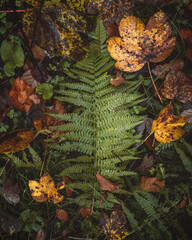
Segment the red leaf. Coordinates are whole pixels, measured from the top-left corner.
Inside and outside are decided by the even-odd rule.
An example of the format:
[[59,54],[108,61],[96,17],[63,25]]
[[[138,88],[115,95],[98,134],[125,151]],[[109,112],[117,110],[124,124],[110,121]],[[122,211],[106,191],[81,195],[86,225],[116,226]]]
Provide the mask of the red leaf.
[[80,213],[83,218],[89,218],[91,214],[91,208],[89,208],[85,206],[80,206],[77,211],[79,212],[77,213]]
[[57,209],[56,213],[57,219],[58,217],[61,221],[66,222],[70,219],[69,218],[68,214],[65,210],[61,209]]

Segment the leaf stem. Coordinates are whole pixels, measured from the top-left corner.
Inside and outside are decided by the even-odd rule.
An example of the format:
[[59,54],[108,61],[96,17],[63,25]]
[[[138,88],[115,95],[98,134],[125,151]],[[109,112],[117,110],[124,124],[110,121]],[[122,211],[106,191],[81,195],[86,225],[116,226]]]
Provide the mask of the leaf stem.
[[162,104],[163,102],[159,93],[153,79],[151,72],[150,66],[148,61],[147,60],[148,69],[150,76],[152,82],[156,92],[161,102]]

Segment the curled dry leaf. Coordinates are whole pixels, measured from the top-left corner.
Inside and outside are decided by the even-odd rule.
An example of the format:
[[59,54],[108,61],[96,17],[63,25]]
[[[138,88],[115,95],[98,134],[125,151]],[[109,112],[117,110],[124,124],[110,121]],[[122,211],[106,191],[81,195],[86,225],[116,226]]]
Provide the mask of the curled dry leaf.
[[134,72],[140,70],[145,64],[148,61],[156,63],[165,60],[171,53],[175,46],[175,37],[171,37],[171,27],[168,22],[165,14],[160,11],[151,17],[146,27],[142,21],[134,16],[129,16],[121,20],[119,27],[119,32],[121,37],[112,37],[107,40],[108,47],[111,57],[117,60],[115,67],[123,71]]
[[40,182],[35,181],[31,180],[29,182],[29,187],[32,194],[31,194],[34,200],[38,202],[53,201],[54,204],[58,203],[62,201],[63,201],[64,197],[59,193],[58,192],[54,182],[49,173],[46,173],[45,175],[40,178]]
[[14,80],[12,87],[9,93],[10,98],[15,108],[21,111],[28,112],[30,109],[33,103],[35,104],[36,103],[37,105],[37,102],[40,103],[40,100],[37,96],[35,102],[33,102],[34,98],[30,99],[30,95],[33,95],[35,87],[34,86],[30,86],[25,83],[23,79],[17,78],[18,79]]
[[170,143],[171,141],[175,141],[182,137],[185,133],[186,132],[184,129],[180,128],[185,125],[187,121],[188,117],[189,116],[177,116],[173,115],[173,106],[171,101],[160,113],[158,119],[153,121],[152,130],[151,129],[152,134],[154,131],[154,135],[157,141],[164,143]]
[[[41,119],[39,120],[34,121],[34,125],[37,131],[39,131],[43,129],[45,130],[46,129],[52,132],[53,137],[55,133],[55,132],[52,128],[52,127],[58,125],[56,126],[61,125],[65,123],[64,121],[50,116],[45,113],[62,114],[66,113],[66,111],[63,105],[63,103],[57,100],[56,100],[52,109],[44,108],[43,110],[43,114]],[[46,132],[42,133],[47,135],[47,133]],[[58,135],[58,132],[57,133]]]
[[99,184],[101,189],[105,191],[109,191],[111,192],[115,190],[118,190],[119,188],[119,186],[106,179],[97,172],[96,177],[97,181]]
[[141,179],[140,184],[140,188],[148,192],[154,192],[158,193],[160,192],[159,190],[160,188],[164,188],[165,186],[165,181],[161,181],[154,177],[142,176]]
[[91,215],[91,208],[89,208],[85,206],[80,206],[77,211],[78,211],[79,215],[80,213],[82,217],[85,218],[89,218]]
[[122,76],[122,72],[118,71],[117,70],[116,77],[115,79],[111,78],[110,83],[115,86],[117,86],[123,83],[126,83],[126,81],[124,77]]
[[8,202],[13,205],[15,205],[19,203],[20,202],[19,189],[18,183],[17,183],[14,185],[12,185],[10,180],[6,177],[4,177],[3,190],[3,196],[7,202]]
[[129,16],[131,13],[131,9],[133,8],[134,4],[132,0],[91,0],[88,5],[88,6],[87,10],[89,14],[95,14],[99,12],[104,25],[106,28],[109,24],[113,23],[115,23],[119,24],[119,21],[125,16]]
[[46,234],[44,230],[42,229],[41,229],[37,232],[35,240],[45,240]]
[[0,141],[0,153],[2,153],[6,154],[18,152],[27,148],[33,140],[35,135],[35,133],[34,131],[30,131],[26,129],[18,129],[13,131],[12,131],[2,135]]
[[126,238],[129,234],[125,229],[123,229],[127,222],[126,217],[122,211],[113,211],[111,214],[110,218],[104,213],[102,213],[101,217],[99,223],[100,221],[101,232],[105,234],[110,238],[108,239],[122,239]]
[[56,213],[57,218],[64,222],[67,222],[69,219],[68,213],[64,210],[62,209],[58,209],[57,208]]

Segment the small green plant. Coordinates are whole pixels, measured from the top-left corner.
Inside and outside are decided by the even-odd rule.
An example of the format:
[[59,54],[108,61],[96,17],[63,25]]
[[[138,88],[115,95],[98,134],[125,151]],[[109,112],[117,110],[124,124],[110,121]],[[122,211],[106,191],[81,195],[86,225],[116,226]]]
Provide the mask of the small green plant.
[[41,95],[42,95],[43,99],[47,100],[51,98],[53,95],[53,86],[51,84],[47,83],[43,83],[43,84],[38,85],[36,89],[36,92]]

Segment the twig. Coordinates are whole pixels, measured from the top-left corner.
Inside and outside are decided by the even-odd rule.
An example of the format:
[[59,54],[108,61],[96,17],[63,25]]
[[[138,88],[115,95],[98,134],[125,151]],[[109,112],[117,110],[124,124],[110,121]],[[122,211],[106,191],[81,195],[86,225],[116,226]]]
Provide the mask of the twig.
[[0,173],[0,177],[1,176],[4,170],[10,159],[10,157],[6,162],[2,169]]
[[8,13],[21,12],[31,11],[35,9],[22,9],[20,10],[6,10],[0,11],[0,13],[5,13],[3,12]]
[[153,79],[150,68],[149,62],[147,60],[148,68],[148,69],[150,76],[151,79],[156,92],[161,102],[162,104],[163,102],[159,93]]

